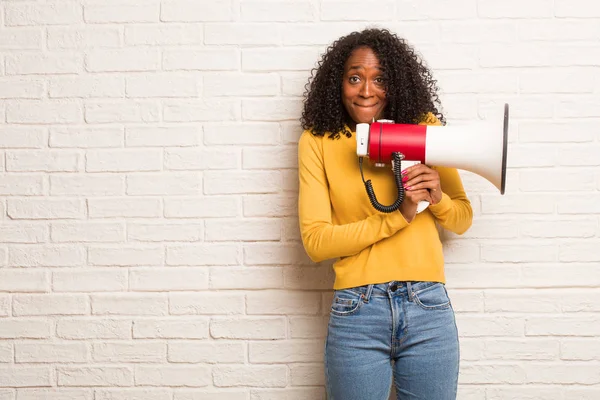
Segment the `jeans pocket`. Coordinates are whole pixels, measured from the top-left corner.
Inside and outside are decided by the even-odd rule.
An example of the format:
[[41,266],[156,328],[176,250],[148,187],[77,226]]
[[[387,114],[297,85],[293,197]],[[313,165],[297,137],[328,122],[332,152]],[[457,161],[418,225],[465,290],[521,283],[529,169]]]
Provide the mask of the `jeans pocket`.
[[449,297],[445,287],[442,283],[436,283],[413,293],[413,298],[416,304],[426,310],[441,310],[450,308],[451,306]]
[[360,308],[363,303],[363,295],[357,292],[353,291],[349,289],[345,289],[341,290],[335,290],[330,312],[332,315],[347,316],[355,314]]

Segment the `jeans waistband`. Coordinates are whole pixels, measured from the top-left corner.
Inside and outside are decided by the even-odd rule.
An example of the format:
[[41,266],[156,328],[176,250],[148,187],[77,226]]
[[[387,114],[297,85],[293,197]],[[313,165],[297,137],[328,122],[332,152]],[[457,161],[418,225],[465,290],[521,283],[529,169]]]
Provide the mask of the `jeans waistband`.
[[390,282],[371,284],[355,287],[343,289],[339,291],[351,291],[360,295],[367,303],[371,297],[387,297],[391,295],[408,295],[410,301],[412,301],[413,294],[441,282],[427,281],[390,281]]

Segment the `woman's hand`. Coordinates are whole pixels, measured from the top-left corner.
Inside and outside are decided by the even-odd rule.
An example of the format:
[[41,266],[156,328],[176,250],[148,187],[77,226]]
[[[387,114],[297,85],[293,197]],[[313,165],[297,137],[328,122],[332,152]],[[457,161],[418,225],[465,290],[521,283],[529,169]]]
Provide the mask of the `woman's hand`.
[[440,202],[442,198],[442,192],[440,184],[440,180],[438,172],[424,164],[420,163],[407,168],[403,172],[402,170],[404,187],[407,192],[422,190],[428,190],[431,198],[430,203],[432,204],[436,204]]

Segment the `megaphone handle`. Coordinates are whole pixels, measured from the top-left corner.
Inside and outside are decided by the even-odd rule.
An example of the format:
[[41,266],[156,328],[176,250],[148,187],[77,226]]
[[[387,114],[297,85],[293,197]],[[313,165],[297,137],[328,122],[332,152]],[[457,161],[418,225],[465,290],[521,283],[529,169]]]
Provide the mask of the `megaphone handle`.
[[363,158],[359,156],[359,164],[362,178],[370,201],[373,207],[380,212],[389,213],[396,211],[400,208],[405,196],[401,173],[401,162],[404,157],[401,153],[397,152],[392,153],[393,167],[393,171],[394,177],[398,191],[398,196],[395,202],[391,205],[387,206],[383,205],[378,202],[372,186],[371,180],[365,181],[362,166]]

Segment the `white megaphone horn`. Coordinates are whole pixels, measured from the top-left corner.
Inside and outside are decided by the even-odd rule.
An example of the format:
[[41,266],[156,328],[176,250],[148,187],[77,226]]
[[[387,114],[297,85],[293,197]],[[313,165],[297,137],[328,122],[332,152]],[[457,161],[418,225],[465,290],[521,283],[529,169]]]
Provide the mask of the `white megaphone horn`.
[[[482,129],[482,124],[476,124],[457,126],[439,126],[408,124],[396,124],[388,120],[382,120],[369,124],[356,124],[357,154],[360,158],[362,171],[362,157],[367,157],[377,166],[384,166],[392,161],[411,160],[434,166],[450,167],[469,171],[481,176],[491,182],[503,195],[505,191],[509,114],[509,105],[504,104],[503,127],[487,125]],[[399,208],[404,196],[404,192],[399,169],[394,168],[400,198],[392,206],[383,206],[377,203],[369,181],[365,182],[371,202],[376,209],[383,212],[392,212]]]

